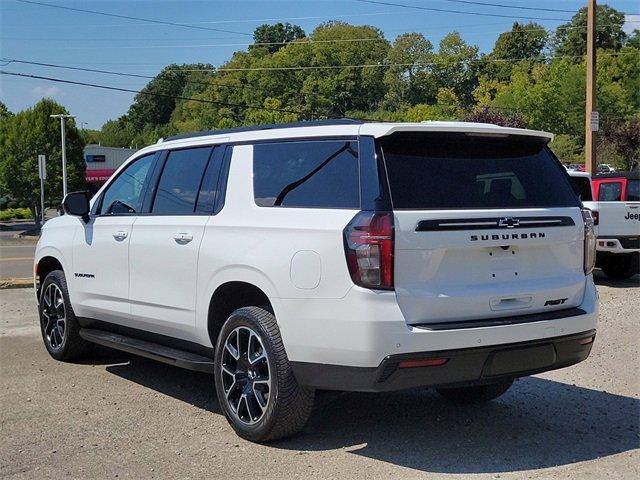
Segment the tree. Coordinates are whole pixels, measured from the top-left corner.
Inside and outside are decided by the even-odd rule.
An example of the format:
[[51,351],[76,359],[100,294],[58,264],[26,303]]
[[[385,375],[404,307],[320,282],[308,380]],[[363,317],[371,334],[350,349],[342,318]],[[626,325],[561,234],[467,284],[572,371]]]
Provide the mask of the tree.
[[407,104],[412,105],[419,103],[429,103],[434,101],[437,90],[437,85],[432,74],[433,46],[421,33],[407,33],[397,37],[388,52],[386,60],[389,66],[384,75],[384,83],[387,89],[385,99],[388,107],[395,109]]
[[433,72],[437,82],[438,88],[452,88],[456,95],[465,106],[471,105],[473,99],[473,91],[478,82],[477,75],[478,67],[477,63],[478,59],[478,47],[467,44],[462,38],[458,32],[453,32],[446,35],[440,42],[438,52],[434,57],[434,61]]
[[0,101],[0,120],[1,120],[12,115],[12,114],[8,109],[4,103]]
[[640,169],[640,113],[625,122],[611,125],[604,131],[605,137],[610,142],[617,152],[621,161],[619,166],[626,170],[636,170]]
[[[575,61],[581,61],[580,57],[586,53],[587,23],[587,7],[583,7],[572,17],[571,21],[558,27],[555,33],[553,41],[555,55],[575,57]],[[627,36],[623,29],[625,18],[624,13],[606,5],[597,5],[596,10],[596,27],[595,38],[596,48],[603,49],[620,50],[625,43]]]
[[273,25],[265,24],[261,25],[254,30],[253,38],[255,44],[250,46],[250,50],[256,48],[265,48],[271,54],[275,53],[288,43],[306,37],[305,33],[303,29],[296,25],[292,25],[288,22],[283,24],[279,22]]
[[180,65],[172,64],[166,67],[137,94],[126,116],[126,120],[136,130],[141,130],[146,124],[157,125],[166,125],[169,121],[178,101],[175,97],[184,96],[188,85],[190,93],[203,90],[207,87],[206,77],[195,78],[198,72],[191,72],[195,70],[212,69],[212,65],[204,64],[190,64]]
[[[34,215],[40,198],[40,182],[38,174],[38,154],[45,154],[47,159],[47,175],[45,191],[49,199],[62,200],[62,176],[60,134],[60,123],[50,118],[51,114],[68,113],[64,107],[49,99],[44,99],[37,103],[34,107],[5,118],[0,121],[0,192],[0,196],[8,194],[17,202],[26,202]],[[72,121],[67,121],[66,137],[67,147],[67,165],[68,187],[71,191],[85,188],[83,151],[84,143],[81,136]]]
[[481,106],[468,113],[465,117],[465,121],[483,123],[488,123],[506,127],[521,128],[525,128],[526,126],[524,119],[520,113],[514,110],[508,109],[499,109],[488,106]]
[[634,29],[631,36],[628,37],[627,41],[627,45],[636,49],[640,49],[640,30],[636,29]]
[[514,22],[510,31],[500,34],[491,53],[486,56],[483,68],[483,72],[493,78],[503,81],[507,80],[510,76],[513,65],[521,61],[527,62],[530,64],[541,61],[541,55],[548,39],[548,34],[542,25],[531,22],[524,24]]

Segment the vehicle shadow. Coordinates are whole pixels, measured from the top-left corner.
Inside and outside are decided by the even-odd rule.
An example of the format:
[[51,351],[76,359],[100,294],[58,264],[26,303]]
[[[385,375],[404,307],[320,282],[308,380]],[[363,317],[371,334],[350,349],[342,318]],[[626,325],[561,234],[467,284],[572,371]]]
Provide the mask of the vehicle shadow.
[[597,269],[594,272],[594,281],[597,286],[602,285],[615,288],[619,288],[640,287],[640,274],[637,274],[630,278],[625,280],[616,280],[608,278],[601,270]]
[[[420,389],[382,394],[319,392],[313,414],[303,433],[294,438],[267,444],[272,448],[300,451],[323,451],[343,448],[353,454],[426,472],[441,473],[495,473],[545,468],[589,460],[624,452],[640,447],[639,426],[640,400],[634,398],[530,376],[516,382],[510,391],[499,400],[480,406],[459,406],[448,403],[430,389]],[[128,363],[106,366],[108,372],[206,410],[220,414],[211,375],[186,371],[138,357],[131,357]]]

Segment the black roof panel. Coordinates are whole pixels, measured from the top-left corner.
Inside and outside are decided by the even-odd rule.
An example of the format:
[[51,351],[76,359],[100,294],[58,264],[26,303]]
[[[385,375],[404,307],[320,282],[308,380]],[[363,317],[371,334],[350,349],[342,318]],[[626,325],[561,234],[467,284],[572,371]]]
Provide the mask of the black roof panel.
[[363,124],[365,121],[347,118],[342,118],[338,119],[312,120],[276,124],[272,124],[249,126],[238,127],[227,129],[195,132],[180,134],[169,137],[163,140],[167,141],[205,136],[255,131],[304,127],[342,125],[356,125]]

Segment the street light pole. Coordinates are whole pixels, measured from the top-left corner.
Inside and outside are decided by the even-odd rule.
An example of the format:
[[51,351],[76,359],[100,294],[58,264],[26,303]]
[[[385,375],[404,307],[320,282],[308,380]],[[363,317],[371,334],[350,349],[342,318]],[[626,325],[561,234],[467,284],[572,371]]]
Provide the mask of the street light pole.
[[66,142],[65,119],[68,118],[75,118],[75,116],[66,114],[55,114],[49,116],[52,118],[59,118],[61,126],[61,136],[62,158],[62,165],[63,187],[63,199],[67,194],[67,182],[66,159]]

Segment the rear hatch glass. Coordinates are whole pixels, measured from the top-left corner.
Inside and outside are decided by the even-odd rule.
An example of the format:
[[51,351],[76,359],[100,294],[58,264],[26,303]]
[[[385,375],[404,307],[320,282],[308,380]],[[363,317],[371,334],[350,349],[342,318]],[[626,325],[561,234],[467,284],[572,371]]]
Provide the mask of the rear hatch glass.
[[579,202],[564,170],[542,141],[527,137],[472,137],[461,134],[433,134],[413,132],[393,134],[378,140],[386,168],[394,212],[395,232],[395,289],[400,307],[408,323],[424,324],[522,315],[572,307],[581,304],[585,282],[583,267],[583,228]]

